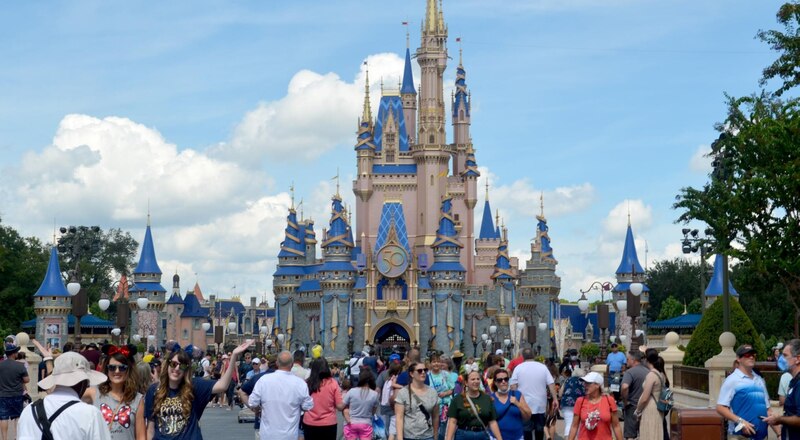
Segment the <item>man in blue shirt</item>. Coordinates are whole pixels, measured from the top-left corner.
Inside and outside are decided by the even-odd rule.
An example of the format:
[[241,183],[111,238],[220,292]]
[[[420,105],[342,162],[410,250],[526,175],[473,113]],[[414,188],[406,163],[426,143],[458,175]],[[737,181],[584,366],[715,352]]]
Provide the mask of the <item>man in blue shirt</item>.
[[[608,367],[608,373],[607,378],[610,382],[615,375],[621,375],[627,363],[627,357],[624,353],[620,352],[616,343],[612,343],[611,346],[612,352],[607,355],[606,359],[606,363]],[[611,390],[617,403],[620,401],[620,388],[616,388]],[[617,382],[615,387],[619,387],[619,382]]]
[[784,416],[771,415],[764,420],[771,425],[782,425],[781,436],[782,440],[793,440],[800,439],[800,339],[794,339],[786,343],[783,348],[782,357],[786,362],[788,370],[792,375],[792,379],[789,385],[784,404]]
[[768,425],[763,419],[768,416],[769,400],[765,382],[762,377],[754,372],[756,350],[749,343],[739,347],[736,352],[739,363],[739,367],[726,378],[722,385],[716,407],[716,412],[728,421],[728,438],[750,438],[758,440],[764,440],[768,434]]

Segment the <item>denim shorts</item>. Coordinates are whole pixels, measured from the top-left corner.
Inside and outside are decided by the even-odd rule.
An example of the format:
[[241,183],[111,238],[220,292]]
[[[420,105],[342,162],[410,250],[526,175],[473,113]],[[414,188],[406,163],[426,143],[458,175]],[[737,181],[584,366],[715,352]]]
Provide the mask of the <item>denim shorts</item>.
[[24,396],[20,395],[21,396],[5,397],[0,397],[0,420],[5,420],[18,419],[20,416],[24,406]]

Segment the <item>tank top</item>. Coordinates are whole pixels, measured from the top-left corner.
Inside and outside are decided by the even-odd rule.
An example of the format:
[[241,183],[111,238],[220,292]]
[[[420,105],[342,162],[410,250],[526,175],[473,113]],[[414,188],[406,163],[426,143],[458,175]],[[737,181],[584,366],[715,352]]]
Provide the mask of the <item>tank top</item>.
[[99,409],[107,426],[109,427],[112,440],[135,440],[135,426],[136,414],[139,409],[143,394],[137,393],[133,401],[129,404],[123,404],[116,399],[110,394],[103,394],[96,388],[96,397],[93,405]]

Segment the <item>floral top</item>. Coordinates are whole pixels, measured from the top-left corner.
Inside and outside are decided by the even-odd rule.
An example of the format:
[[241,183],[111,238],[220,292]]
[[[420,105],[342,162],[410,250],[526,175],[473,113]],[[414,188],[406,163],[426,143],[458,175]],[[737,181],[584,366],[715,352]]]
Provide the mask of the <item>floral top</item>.
[[568,378],[563,387],[563,392],[560,401],[560,407],[574,407],[577,399],[585,395],[583,383],[580,378],[573,376]]

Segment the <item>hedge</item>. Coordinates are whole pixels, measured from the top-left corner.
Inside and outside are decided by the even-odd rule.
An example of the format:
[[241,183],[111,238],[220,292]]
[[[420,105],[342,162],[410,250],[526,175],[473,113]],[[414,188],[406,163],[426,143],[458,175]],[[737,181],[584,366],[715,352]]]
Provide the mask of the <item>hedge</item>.
[[[683,364],[689,366],[704,367],[706,360],[718,354],[721,350],[719,343],[719,337],[723,330],[723,300],[720,296],[710,307],[706,309],[687,346]],[[763,341],[758,334],[749,317],[744,311],[738,301],[731,297],[730,304],[730,330],[736,337],[736,345],[733,350],[745,343],[753,345],[757,353],[757,360],[766,360],[767,352]]]

